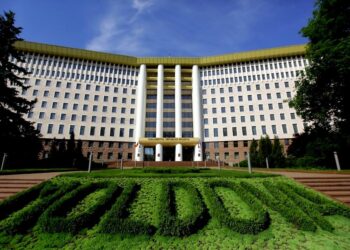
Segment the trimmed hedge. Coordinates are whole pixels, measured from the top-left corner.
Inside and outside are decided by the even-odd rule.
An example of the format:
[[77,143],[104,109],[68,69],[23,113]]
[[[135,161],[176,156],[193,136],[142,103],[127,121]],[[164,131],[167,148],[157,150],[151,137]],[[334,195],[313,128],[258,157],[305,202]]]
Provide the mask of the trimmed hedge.
[[[269,227],[270,222],[270,218],[268,213],[257,200],[256,198],[239,185],[231,182],[225,181],[214,181],[205,184],[205,193],[210,205],[210,210],[211,214],[217,218],[222,225],[227,227],[237,232],[244,234],[256,234],[264,230]],[[253,218],[246,219],[232,216],[228,213],[222,201],[215,191],[215,187],[223,187],[228,188],[234,191],[245,203],[251,207],[254,214]]]
[[302,197],[314,203],[320,213],[324,215],[341,215],[345,217],[350,218],[350,208],[345,205],[341,203],[330,200],[315,192],[306,188],[295,185],[285,184],[292,190],[297,194]]
[[298,195],[284,183],[278,183],[277,182],[276,187],[283,191],[285,195],[287,195],[289,199],[291,199],[293,203],[303,210],[303,212],[307,214],[318,226],[324,230],[330,231],[334,230],[333,226],[324,218],[322,216],[319,211],[318,207],[315,204],[308,201],[304,199]]
[[7,233],[7,234],[22,233],[34,225],[40,216],[51,204],[53,202],[68,192],[80,185],[76,182],[72,182],[64,186],[58,186],[50,182],[47,182],[44,187],[41,191],[39,196],[36,201],[32,204],[20,210],[7,220],[0,226],[0,229]]
[[[80,186],[75,190],[65,195],[46,210],[39,220],[39,224],[44,231],[49,232],[68,232],[74,234],[85,228],[90,228],[96,224],[104,213],[107,210],[111,207],[115,199],[119,194],[122,189],[113,183],[89,183]],[[76,215],[66,216],[66,214],[82,200],[90,194],[98,190],[99,189],[106,189],[106,193],[103,197],[99,198],[98,202],[88,208],[88,210]]]
[[[189,183],[181,182],[162,182],[162,189],[159,201],[159,233],[163,235],[170,236],[187,236],[196,232],[200,229],[204,227],[210,217],[201,196],[197,189]],[[176,209],[175,194],[175,187],[180,187],[185,189],[190,196],[191,202],[192,202],[191,206],[193,207],[191,215],[187,218],[182,220],[178,218]]]
[[147,168],[143,169],[143,172],[146,173],[150,173],[167,174],[177,174],[194,173],[200,173],[202,169],[203,170],[206,170],[202,168],[180,168],[176,167],[174,168]]
[[124,189],[120,195],[117,200],[108,212],[102,219],[99,225],[99,231],[103,233],[113,233],[130,234],[134,235],[139,234],[145,234],[152,235],[155,231],[155,227],[144,222],[131,220],[129,217],[129,210],[130,206],[135,199],[139,190],[140,190],[140,185],[133,183],[129,183]]
[[41,190],[46,185],[46,181],[42,183],[33,187],[8,198],[0,202],[0,221],[6,218],[13,213],[23,208],[34,200],[38,198]]
[[302,230],[309,231],[316,231],[317,228],[313,221],[299,208],[295,206],[293,202],[285,195],[274,186],[270,183],[266,182],[263,183],[265,188],[271,193],[269,195],[262,191],[243,181],[241,184],[246,190],[248,190],[257,198],[268,207],[278,212],[282,216],[289,222],[293,224],[298,228]]

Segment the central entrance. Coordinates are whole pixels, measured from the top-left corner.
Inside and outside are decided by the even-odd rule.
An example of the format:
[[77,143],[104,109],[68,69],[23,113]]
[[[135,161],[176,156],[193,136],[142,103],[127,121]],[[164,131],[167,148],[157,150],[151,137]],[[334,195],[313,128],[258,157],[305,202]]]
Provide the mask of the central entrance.
[[175,147],[171,146],[167,147],[163,147],[163,161],[175,161]]

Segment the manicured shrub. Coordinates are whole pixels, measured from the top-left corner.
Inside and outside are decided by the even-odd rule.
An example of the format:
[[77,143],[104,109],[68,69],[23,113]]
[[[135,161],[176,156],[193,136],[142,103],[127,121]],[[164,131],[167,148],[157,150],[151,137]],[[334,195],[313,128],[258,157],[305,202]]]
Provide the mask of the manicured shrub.
[[[163,235],[170,236],[187,236],[196,232],[204,226],[209,219],[209,215],[206,208],[201,196],[197,189],[189,183],[181,182],[162,182],[162,189],[159,204],[159,233]],[[175,194],[175,188],[178,187],[184,188],[189,195],[191,200],[192,212],[190,216],[185,219],[179,219],[176,209]]]
[[336,214],[344,216],[348,218],[350,218],[350,208],[345,205],[338,202],[332,201],[330,200],[318,193],[303,187],[295,185],[287,184],[286,185],[297,194],[302,197],[314,203],[314,204],[318,209],[319,212],[324,215],[336,215]]
[[22,233],[35,224],[40,215],[56,200],[79,185],[79,183],[75,182],[71,182],[63,186],[58,186],[50,182],[46,182],[44,187],[41,191],[38,198],[30,205],[22,209],[17,212],[3,223],[0,227],[0,229],[7,233],[7,234]]
[[45,182],[19,193],[4,200],[4,201],[0,202],[0,221],[6,218],[13,213],[23,208],[38,197],[42,189],[46,184]]
[[[76,233],[85,228],[89,228],[96,224],[104,213],[107,210],[111,207],[115,199],[120,194],[120,188],[113,183],[89,183],[80,186],[75,190],[67,194],[50,206],[39,219],[39,222],[42,229],[47,232],[63,232]],[[74,215],[67,216],[67,213],[81,201],[90,194],[98,190],[99,189],[106,189],[105,195],[98,199],[98,201],[84,212]]]
[[317,227],[310,218],[303,213],[299,208],[294,205],[291,200],[282,193],[274,186],[271,185],[271,183],[264,183],[265,188],[270,192],[270,195],[249,184],[246,182],[241,182],[242,187],[243,187],[250,192],[264,204],[271,209],[276,211],[289,222],[293,224],[297,227],[302,230],[309,231],[316,231]]
[[140,185],[133,183],[129,183],[124,189],[116,201],[108,212],[102,219],[99,225],[99,231],[103,233],[115,233],[136,235],[137,234],[147,234],[152,235],[155,231],[155,227],[144,222],[139,221],[135,221],[129,218],[129,210],[130,206],[135,199],[140,188]]
[[304,199],[293,191],[289,186],[284,183],[280,182],[276,184],[276,187],[280,190],[286,195],[287,195],[290,200],[296,205],[303,210],[303,212],[307,214],[314,222],[316,224],[321,228],[324,230],[331,231],[334,229],[332,225],[324,218],[321,215],[317,206],[309,201]]
[[167,174],[177,174],[194,173],[198,173],[202,170],[206,170],[205,169],[195,168],[180,168],[176,167],[174,168],[147,168],[143,169],[143,172],[146,173],[150,173]]
[[[210,206],[210,211],[213,216],[217,218],[222,225],[227,227],[237,232],[244,234],[255,234],[260,232],[264,230],[269,227],[270,222],[270,218],[268,213],[257,200],[255,197],[245,190],[240,185],[226,181],[214,181],[205,184],[204,192],[209,202]],[[223,187],[228,188],[235,192],[247,205],[251,207],[253,214],[254,212],[253,218],[246,219],[236,216],[234,217],[228,213],[222,201],[215,191],[215,187]]]

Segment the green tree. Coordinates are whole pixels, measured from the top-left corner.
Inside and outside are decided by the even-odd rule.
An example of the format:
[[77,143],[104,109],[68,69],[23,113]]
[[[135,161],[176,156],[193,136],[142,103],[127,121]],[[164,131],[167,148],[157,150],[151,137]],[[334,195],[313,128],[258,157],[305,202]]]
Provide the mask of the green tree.
[[0,17],[0,152],[8,152],[11,159],[15,162],[36,160],[39,153],[42,147],[39,137],[39,132],[34,128],[32,123],[28,122],[24,117],[32,108],[36,100],[30,101],[20,96],[19,92],[29,88],[25,83],[25,77],[28,73],[25,68],[19,66],[13,61],[20,62],[24,62],[24,57],[22,53],[16,50],[13,46],[15,42],[22,40],[18,37],[22,29],[15,26],[15,14],[10,11]]
[[336,130],[349,135],[350,125],[350,108],[348,95],[349,91],[350,70],[350,2],[347,0],[317,0],[313,14],[307,25],[301,30],[301,34],[310,40],[307,46],[306,55],[310,64],[302,75],[296,86],[296,94],[290,104],[294,107],[299,115],[306,121],[312,123],[312,127],[319,127],[327,131]]
[[269,162],[271,167],[284,167],[285,161],[284,150],[282,145],[278,137],[275,137],[273,143],[272,150],[271,154],[269,158]]
[[258,148],[258,142],[254,139],[253,139],[250,146],[249,151],[250,155],[251,163],[253,167],[259,167]]
[[261,137],[259,141],[259,153],[258,151],[259,159],[259,165],[260,167],[264,167],[266,166],[265,161],[266,163],[266,157],[268,157],[271,155],[272,149],[272,144],[270,139],[268,135],[265,136],[267,137]]

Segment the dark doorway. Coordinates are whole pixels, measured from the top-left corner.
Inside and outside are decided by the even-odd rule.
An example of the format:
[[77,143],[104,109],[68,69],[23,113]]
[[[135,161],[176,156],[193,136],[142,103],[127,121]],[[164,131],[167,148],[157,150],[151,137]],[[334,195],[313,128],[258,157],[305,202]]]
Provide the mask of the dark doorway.
[[183,147],[183,161],[193,161],[194,147]]
[[144,150],[144,161],[155,161],[155,147],[145,147]]
[[163,161],[175,161],[175,147],[164,147],[163,150]]

